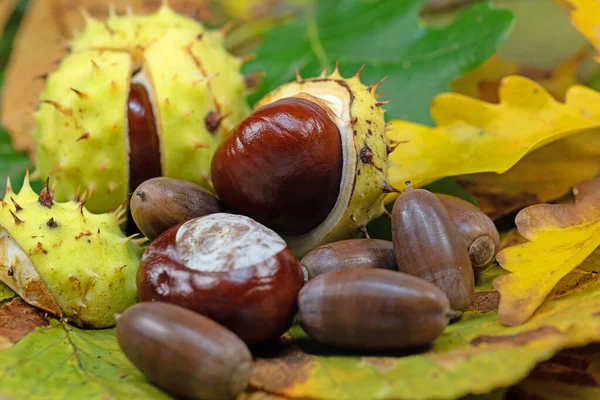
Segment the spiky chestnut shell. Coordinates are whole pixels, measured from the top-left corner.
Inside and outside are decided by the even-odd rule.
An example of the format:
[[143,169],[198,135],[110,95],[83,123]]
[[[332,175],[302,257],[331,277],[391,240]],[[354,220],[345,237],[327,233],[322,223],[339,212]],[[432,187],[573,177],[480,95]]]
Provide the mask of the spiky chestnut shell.
[[84,206],[82,201],[55,203],[47,187],[38,195],[33,191],[27,177],[18,195],[8,187],[4,200],[0,202],[0,279],[29,303],[50,313],[63,317],[80,326],[102,328],[114,325],[114,316],[136,302],[137,298],[135,277],[141,254],[139,247],[128,238],[123,235],[119,227],[118,220],[124,212],[123,208],[116,212],[107,214],[92,214]]
[[210,182],[210,159],[223,135],[248,114],[249,110],[245,99],[246,83],[240,70],[244,61],[229,54],[222,45],[224,32],[206,30],[200,23],[174,12],[165,4],[156,12],[149,15],[112,15],[106,20],[97,20],[87,16],[85,30],[70,43],[71,53],[62,60],[57,70],[48,75],[46,86],[40,97],[39,109],[35,116],[37,123],[33,134],[37,144],[36,172],[43,178],[50,176],[57,182],[56,197],[60,202],[73,198],[79,185],[93,194],[86,205],[93,212],[106,212],[119,206],[134,187],[130,187],[128,122],[127,117],[128,98],[132,83],[143,84],[152,103],[158,138],[162,175],[206,185]]
[[[225,185],[221,185],[218,180],[229,181],[230,177],[256,170],[277,182],[278,167],[272,161],[282,162],[280,168],[286,168],[289,163],[283,156],[282,161],[267,155],[263,157],[268,168],[251,168],[262,163],[255,157],[261,157],[263,144],[268,149],[295,145],[312,146],[304,141],[294,140],[282,125],[291,120],[291,114],[283,112],[281,118],[269,119],[263,106],[274,105],[282,99],[293,98],[311,101],[324,110],[338,128],[341,139],[342,169],[339,192],[333,206],[322,221],[317,221],[317,226],[300,234],[291,234],[280,231],[296,255],[301,256],[322,244],[357,237],[364,233],[366,225],[384,212],[383,200],[388,192],[393,190],[387,182],[388,146],[385,130],[383,103],[378,101],[375,92],[379,85],[364,86],[360,80],[360,72],[348,79],[342,78],[337,68],[331,75],[310,79],[299,78],[296,82],[285,84],[267,95],[256,104],[257,126],[244,127],[245,122],[251,119],[254,114],[241,124],[244,128],[234,130],[216,152],[212,168],[215,188],[222,201],[231,208],[237,205],[246,207],[244,196],[250,201],[256,197],[251,194],[245,194],[245,189],[253,193],[259,188],[238,188],[234,194]],[[304,179],[315,178],[315,173],[294,171]],[[252,163],[246,169],[243,159],[246,155]],[[285,153],[294,154],[294,148],[285,148]],[[284,188],[293,182],[278,182]],[[269,129],[275,132],[283,131],[281,135],[271,134]],[[323,191],[323,202],[330,192]],[[282,204],[274,204],[272,209],[279,209]],[[297,149],[297,153],[306,153],[305,149]],[[243,166],[234,165],[237,158]],[[273,124],[271,128],[264,128],[267,123]],[[243,135],[232,139],[231,134]],[[314,144],[312,150],[322,148]],[[269,194],[273,185],[267,185]],[[281,143],[272,143],[272,141],[286,141]],[[313,166],[307,165],[305,169],[309,170]],[[228,198],[234,203],[228,205]],[[311,200],[310,204],[314,207],[315,202]]]

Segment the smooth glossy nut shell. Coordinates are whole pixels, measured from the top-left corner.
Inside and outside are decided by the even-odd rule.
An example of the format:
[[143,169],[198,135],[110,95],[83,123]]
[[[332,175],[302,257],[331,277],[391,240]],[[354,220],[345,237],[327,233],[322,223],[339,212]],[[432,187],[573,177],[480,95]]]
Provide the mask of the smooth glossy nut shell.
[[311,101],[301,98],[285,98],[259,108],[243,121],[227,135],[214,154],[211,166],[211,174],[216,193],[225,206],[232,212],[249,216],[283,235],[295,236],[309,232],[323,222],[334,207],[339,194],[343,162],[340,131],[323,107]]
[[299,308],[299,322],[303,329],[313,338],[323,343],[350,349],[363,350],[383,350],[402,349],[428,344],[441,334],[449,322],[449,317],[456,314],[449,309],[449,302],[445,294],[436,286],[419,278],[401,272],[378,269],[359,269],[340,270],[320,275],[309,281],[300,292],[298,300]]
[[500,241],[499,234],[492,220],[480,209],[474,205],[464,200],[453,196],[442,194],[435,194],[442,202],[466,243],[473,268],[476,273],[481,272],[494,262],[496,255],[500,248]]
[[396,260],[399,270],[424,279],[435,284],[443,290],[449,298],[451,309],[458,311],[464,311],[468,309],[473,299],[474,287],[474,276],[469,255],[462,237],[441,201],[432,193],[426,190],[409,188],[397,198],[392,211],[392,235]]
[[144,235],[152,240],[171,227],[186,221],[209,214],[217,213],[221,211],[220,203],[214,195],[207,190],[193,183],[166,177],[157,177],[144,182],[135,189],[130,201],[130,207],[133,218],[137,226]]
[[318,275],[337,270],[355,268],[380,268],[393,270],[397,270],[396,262],[392,242],[378,239],[349,239],[328,244],[317,248],[308,253],[301,261],[302,268],[305,275],[305,280],[311,279]]
[[[247,238],[236,250],[243,253],[251,252],[260,253],[264,248],[262,242],[257,242],[254,237],[228,223],[228,219],[242,219],[266,229],[255,221],[243,216],[219,213],[191,220],[168,230],[154,240],[144,253],[137,274],[138,295],[141,301],[161,301],[183,306],[213,319],[232,331],[248,344],[254,344],[277,338],[291,327],[296,310],[296,297],[304,282],[299,262],[282,239],[277,236],[282,243],[281,250],[265,259],[243,268],[230,267],[237,259],[223,249],[238,235]],[[185,259],[193,259],[200,249],[210,255],[220,251],[219,260],[223,260],[224,267],[219,270],[201,270],[205,265],[192,265]],[[193,235],[194,228],[202,219],[219,221],[214,230],[195,238],[186,244],[180,239],[188,234]],[[180,234],[178,243],[177,238],[179,229],[187,229],[186,234]]]
[[165,303],[151,303],[147,302],[133,305],[117,318],[116,334],[119,345],[130,361],[154,383],[175,395],[191,399],[211,400],[216,399],[235,399],[246,387],[250,378],[252,366],[252,356],[245,344],[234,334],[215,322],[207,318],[186,309]]
[[160,148],[153,108],[148,94],[146,89],[143,85],[136,83],[131,83],[127,106],[127,121],[129,145],[129,189],[135,188],[143,182],[148,179],[162,175],[160,152]]

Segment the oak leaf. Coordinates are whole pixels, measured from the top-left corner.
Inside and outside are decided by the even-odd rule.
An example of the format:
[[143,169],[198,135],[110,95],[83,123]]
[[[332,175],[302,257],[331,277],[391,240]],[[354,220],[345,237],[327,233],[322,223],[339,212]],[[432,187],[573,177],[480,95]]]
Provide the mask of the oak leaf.
[[519,325],[528,320],[551,292],[560,280],[585,261],[600,244],[600,179],[582,182],[573,190],[576,200],[575,204],[542,204],[529,207],[521,211],[516,218],[516,224],[520,234],[529,241],[523,244],[506,248],[497,255],[497,260],[503,268],[510,272],[495,279],[494,286],[500,293],[499,321],[508,325]]
[[[502,174],[490,173],[474,174],[456,177],[459,184],[473,196],[482,210],[492,218],[496,219],[530,205],[556,200],[568,193],[575,184],[595,177],[600,169],[600,135],[593,131],[574,135],[545,146],[527,155],[508,171]],[[569,87],[579,83],[577,72],[581,63],[588,53],[588,49],[584,48],[560,64],[552,71],[545,71],[508,62],[496,54],[480,67],[454,82],[453,89],[461,93],[477,97],[489,102],[497,102],[497,88],[502,77],[510,74],[519,73],[533,79],[545,88],[558,100],[562,100]]]
[[498,91],[502,78],[513,75],[520,75],[535,81],[545,88],[554,98],[560,101],[564,101],[565,95],[570,87],[581,83],[578,74],[579,68],[590,52],[586,46],[560,63],[552,70],[547,70],[540,68],[521,64],[504,59],[497,53],[491,57],[479,67],[457,79],[452,84],[452,91],[493,103],[499,102]]
[[571,87],[567,93],[565,103],[557,102],[543,87],[531,80],[520,76],[511,76],[503,79],[499,92],[500,104],[493,104],[459,94],[449,93],[439,95],[432,101],[431,114],[438,127],[433,128],[400,120],[392,121],[388,136],[399,144],[390,155],[389,178],[393,186],[402,187],[403,183],[410,180],[414,186],[422,186],[442,177],[484,172],[504,173],[530,152],[559,139],[600,127],[600,110],[596,106],[600,101],[600,93],[582,86]]
[[[600,3],[596,0],[559,0],[563,3],[570,9],[570,19],[573,24],[588,40],[600,53]],[[596,59],[600,61],[600,55]]]
[[485,173],[465,175],[457,177],[457,182],[475,198],[480,208],[494,220],[512,212],[534,204],[544,203],[556,200],[569,193],[572,187],[577,183],[594,178],[600,170],[600,130],[595,129],[588,132],[578,133],[547,145],[528,154],[513,167],[503,174]]

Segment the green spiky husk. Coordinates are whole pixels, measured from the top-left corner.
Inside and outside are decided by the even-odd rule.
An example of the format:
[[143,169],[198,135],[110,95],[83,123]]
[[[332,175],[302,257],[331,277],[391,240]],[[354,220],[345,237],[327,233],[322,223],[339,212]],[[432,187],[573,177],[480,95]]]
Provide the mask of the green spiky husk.
[[[241,69],[242,61],[225,51],[222,32],[206,30],[202,24],[174,12],[166,4],[151,15],[111,15],[105,22],[87,16],[85,30],[71,42],[71,53],[62,60],[57,70],[48,75],[46,86],[41,94],[33,135],[37,143],[36,171],[42,179],[51,176],[57,182],[56,199],[64,202],[73,198],[79,185],[91,194],[87,205],[92,212],[106,212],[117,208],[134,188],[129,187],[129,148],[127,118],[127,102],[132,79],[140,78],[153,102],[159,140],[163,175],[209,186],[211,156],[224,135],[250,112],[244,97],[246,88]],[[218,127],[211,130],[205,121],[210,116],[221,117]]]
[[[117,221],[119,217],[117,213],[92,215],[81,202],[54,203],[45,188],[46,206],[39,200],[40,196],[32,190],[27,178],[20,192],[16,194],[9,189],[4,199],[0,204],[0,224],[24,252],[36,270],[21,271],[22,262],[11,265],[1,265],[0,278],[27,301],[33,300],[34,305],[63,317],[80,326],[99,328],[114,326],[114,315],[123,311],[138,300],[135,278],[141,254],[139,247],[122,234]],[[9,251],[7,241],[0,241],[0,256]],[[42,291],[47,295],[40,301]],[[29,285],[22,285],[23,281],[28,281]]]
[[315,229],[301,236],[285,238],[295,253],[300,256],[323,244],[364,235],[367,224],[384,213],[384,199],[390,188],[387,182],[388,155],[387,154],[388,142],[385,132],[384,111],[376,97],[377,85],[365,86],[360,82],[360,73],[348,79],[343,78],[336,69],[331,75],[308,79],[302,79],[283,85],[267,95],[256,104],[256,108],[283,98],[297,96],[305,93],[315,97],[328,106],[342,136],[344,163],[342,180],[338,200],[334,208],[325,221]]

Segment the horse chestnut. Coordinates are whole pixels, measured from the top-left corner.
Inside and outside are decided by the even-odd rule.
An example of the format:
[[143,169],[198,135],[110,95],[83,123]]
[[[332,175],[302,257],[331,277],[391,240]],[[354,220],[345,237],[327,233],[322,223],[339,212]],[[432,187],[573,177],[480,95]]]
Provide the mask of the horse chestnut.
[[360,72],[345,80],[336,69],[332,75],[309,79],[301,79],[281,86],[259,101],[254,112],[234,128],[218,146],[211,163],[211,174],[216,193],[226,208],[236,213],[247,215],[280,233],[299,257],[320,245],[363,235],[369,222],[384,212],[383,201],[387,193],[394,190],[387,182],[388,144],[385,134],[384,114],[375,92],[379,85],[364,86],[360,81]]
[[337,126],[323,109],[313,102],[302,98],[286,98],[264,106],[258,109],[242,122],[225,138],[223,143],[214,154],[212,176],[215,189],[223,203],[233,212],[247,215],[284,235],[299,235],[312,230],[325,219],[335,204],[339,191],[342,169],[341,139]]
[[137,275],[138,294],[141,301],[159,301],[172,303],[193,310],[218,322],[235,333],[249,345],[277,338],[291,326],[296,309],[296,297],[303,284],[303,277],[299,262],[288,247],[285,241],[273,231],[245,216],[221,213],[217,213],[194,219],[169,229],[152,242],[143,255]]

